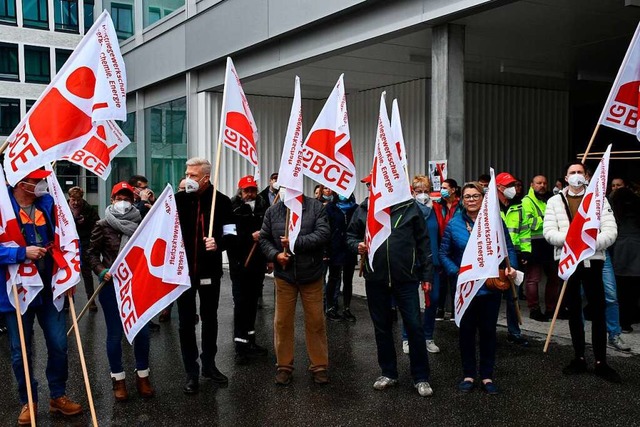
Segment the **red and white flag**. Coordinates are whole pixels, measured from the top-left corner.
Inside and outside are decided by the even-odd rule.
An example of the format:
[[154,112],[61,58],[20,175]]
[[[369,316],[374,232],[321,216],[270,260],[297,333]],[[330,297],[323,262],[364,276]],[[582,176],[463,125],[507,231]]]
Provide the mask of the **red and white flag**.
[[303,170],[305,175],[331,189],[337,193],[347,198],[353,193],[356,183],[356,171],[350,135],[343,76],[341,75],[311,129],[304,143]]
[[294,253],[295,243],[301,228],[303,193],[303,186],[302,159],[303,155],[302,122],[301,97],[300,90],[300,81],[297,75],[295,81],[294,96],[278,174],[278,184],[285,189],[284,203],[290,211],[288,229],[289,247],[292,253]]
[[390,208],[394,205],[412,199],[408,177],[402,165],[401,159],[396,148],[394,135],[391,129],[385,101],[386,94],[384,91],[381,96],[379,117],[377,129],[373,163],[365,235],[365,240],[368,250],[368,261],[372,269],[375,253],[391,234]]
[[49,192],[54,201],[54,243],[50,249],[54,262],[54,268],[51,283],[53,294],[53,302],[58,311],[63,310],[65,292],[79,283],[81,277],[79,245],[79,238],[73,217],[66,198],[50,165],[46,165],[45,169],[51,172],[47,179]]
[[597,236],[600,229],[601,219],[601,212],[605,205],[611,144],[609,144],[586,190],[583,198],[569,227],[558,266],[558,276],[564,280],[568,280],[575,270],[580,262],[594,255],[596,250]]
[[487,278],[498,277],[500,264],[504,258],[508,256],[503,224],[500,212],[494,169],[490,168],[491,179],[488,191],[484,198],[468,240],[463,256],[458,276],[454,307],[455,321],[458,327],[467,308]]
[[403,168],[407,171],[407,155],[404,140],[399,110],[397,99],[394,99],[392,105],[392,112],[390,125],[394,136],[396,148],[399,154]]
[[259,134],[247,100],[241,85],[240,80],[230,57],[227,57],[222,109],[220,123],[222,124],[219,137],[225,146],[236,152],[246,159],[255,168],[254,177],[257,181],[260,179],[259,165],[257,151],[257,146],[259,139]]
[[[43,288],[43,283],[36,266],[32,260],[26,259],[22,264],[8,264],[7,268],[8,272],[6,284],[6,291],[10,302],[15,307],[12,287],[16,284],[19,297],[20,311],[23,315],[32,301]],[[14,212],[12,202],[9,195],[7,186],[4,184],[5,180],[3,168],[0,166],[0,207],[0,244],[6,247],[27,247],[26,242],[22,233]]]
[[189,271],[182,234],[172,187],[168,184],[151,209],[118,256],[109,270],[113,277],[119,312],[127,340],[131,343],[142,327],[190,287]]
[[638,129],[638,109],[640,105],[639,90],[640,92],[640,45],[638,42],[640,31],[640,23],[636,30],[629,46],[600,117],[599,122],[601,124],[627,133],[634,134],[640,140],[640,129]]
[[126,120],[126,76],[123,59],[120,52],[117,36],[109,15],[105,10],[84,37],[68,60],[21,122],[7,139],[8,145],[4,162],[7,180],[12,186],[30,172],[72,153],[86,145],[95,132],[96,122],[107,120]]
[[113,120],[108,120],[95,125],[88,140],[81,148],[68,155],[63,156],[61,159],[68,160],[81,166],[92,172],[104,180],[106,180],[111,171],[111,162],[123,149],[131,143],[130,140]]

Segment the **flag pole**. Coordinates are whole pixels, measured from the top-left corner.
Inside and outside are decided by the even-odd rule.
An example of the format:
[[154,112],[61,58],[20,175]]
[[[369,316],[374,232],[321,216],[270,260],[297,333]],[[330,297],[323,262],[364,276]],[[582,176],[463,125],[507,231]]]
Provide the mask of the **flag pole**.
[[[21,346],[21,350],[26,383],[31,426],[35,427],[36,423],[36,419],[30,378],[29,367],[26,349],[26,343],[23,326],[22,317],[20,310],[19,298],[18,296],[17,285],[12,285],[14,301],[16,309],[16,314],[19,334]],[[0,153],[6,148],[6,144],[2,147],[0,147]]]
[[[79,322],[82,318],[88,309],[90,305],[97,297],[101,290],[105,285],[106,281],[102,280],[96,289],[93,294],[88,301],[79,314],[77,318],[77,322]],[[73,330],[75,325],[72,325],[68,331],[66,336],[69,336]]]
[[[245,261],[244,266],[246,269],[257,247],[258,243],[259,242],[254,242],[252,247]],[[275,196],[273,204],[277,203],[279,199],[279,193]]]
[[82,369],[83,376],[86,388],[92,420],[93,426],[97,427],[98,425],[89,379],[80,335],[78,328],[74,302],[72,297],[68,294],[67,294],[72,321],[74,330]]
[[[511,286],[510,285],[511,288],[514,304],[518,322],[519,325],[523,325],[522,321],[521,310],[520,312],[518,297],[514,282],[509,276],[507,276]],[[506,267],[510,269],[511,267],[510,261],[508,255],[505,259],[506,263]]]

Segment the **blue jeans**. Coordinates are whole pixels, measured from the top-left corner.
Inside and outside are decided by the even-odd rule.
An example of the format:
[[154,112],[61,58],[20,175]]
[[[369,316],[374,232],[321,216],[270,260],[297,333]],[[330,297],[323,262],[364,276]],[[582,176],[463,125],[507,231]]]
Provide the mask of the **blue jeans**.
[[617,296],[617,286],[611,259],[608,251],[606,251],[606,256],[603,268],[603,278],[605,297],[605,310],[606,326],[609,337],[610,340],[621,334],[621,328],[619,318],[619,306]]
[[476,329],[479,334],[479,373],[481,379],[493,379],[496,347],[496,326],[501,303],[500,294],[496,292],[488,294],[475,296],[466,310],[460,324],[459,343],[463,368],[463,377],[475,378],[478,371],[476,367]]
[[390,307],[392,295],[400,312],[404,324],[407,330],[409,343],[411,350],[409,354],[411,373],[414,383],[429,381],[429,365],[424,334],[420,319],[419,297],[417,291],[419,287],[418,282],[395,283],[391,286],[384,282],[374,282],[366,281],[367,300],[371,317],[374,327],[378,358],[378,362],[383,376],[394,379],[398,379],[397,362],[392,329],[393,321]]
[[[33,327],[36,316],[43,331],[47,349],[47,360],[46,373],[50,394],[50,398],[54,399],[65,395],[66,382],[68,377],[67,341],[66,330],[66,318],[64,311],[58,312],[50,297],[45,296],[43,305],[35,307],[30,307],[22,317],[23,329],[24,330],[32,393],[34,402],[38,402],[37,381],[34,376],[32,358]],[[27,388],[26,384],[16,312],[6,312],[5,316],[9,337],[13,371],[17,381],[20,401],[23,406],[28,402]]]
[[[425,340],[433,340],[433,336],[435,325],[435,317],[438,306],[441,282],[446,284],[446,282],[441,280],[441,274],[434,270],[434,276],[432,286],[430,293],[430,304],[428,308],[425,308],[423,319],[423,327],[425,338]],[[403,341],[408,340],[406,329],[403,323],[402,332],[402,337]]]
[[[114,374],[124,372],[122,361],[122,346],[123,328],[119,313],[113,282],[111,281],[104,286],[99,295],[99,300],[101,304],[105,319],[107,330],[106,349],[111,372]],[[150,343],[148,326],[145,325],[138,333],[135,338],[133,343],[136,365],[135,370],[147,370],[149,366],[149,359]]]

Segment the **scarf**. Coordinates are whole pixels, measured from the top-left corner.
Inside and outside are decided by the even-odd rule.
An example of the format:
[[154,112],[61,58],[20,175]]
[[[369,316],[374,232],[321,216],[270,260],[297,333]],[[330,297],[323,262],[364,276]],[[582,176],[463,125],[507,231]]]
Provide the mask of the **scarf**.
[[128,211],[123,214],[116,212],[112,205],[108,205],[105,211],[105,220],[110,227],[119,232],[122,233],[121,244],[120,242],[119,252],[123,249],[126,244],[137,228],[141,221],[141,216],[139,211],[133,206]]

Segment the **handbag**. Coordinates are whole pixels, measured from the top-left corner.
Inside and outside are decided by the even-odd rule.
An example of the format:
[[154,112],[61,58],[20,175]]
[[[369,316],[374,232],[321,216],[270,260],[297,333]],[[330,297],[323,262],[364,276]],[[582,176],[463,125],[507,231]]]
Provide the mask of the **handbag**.
[[499,277],[490,278],[486,279],[485,284],[488,289],[494,291],[504,291],[509,289],[511,284],[505,273],[505,269],[499,268]]

